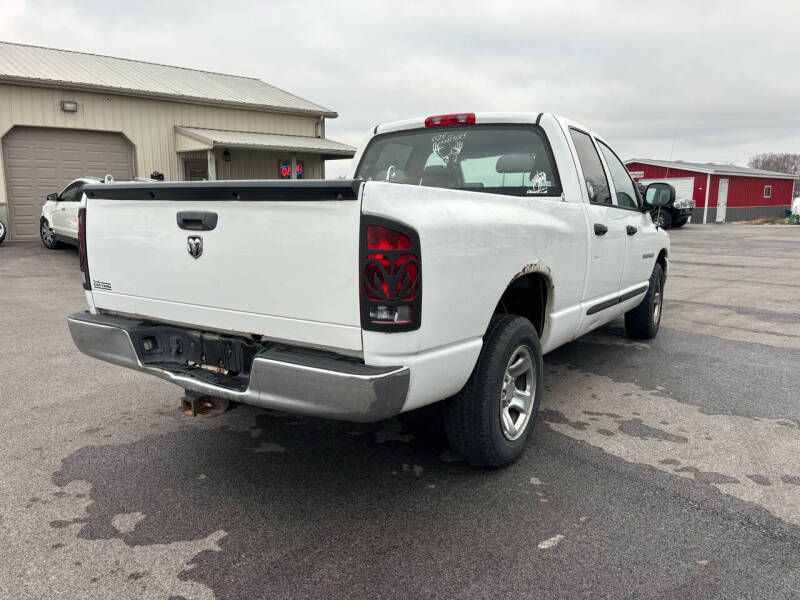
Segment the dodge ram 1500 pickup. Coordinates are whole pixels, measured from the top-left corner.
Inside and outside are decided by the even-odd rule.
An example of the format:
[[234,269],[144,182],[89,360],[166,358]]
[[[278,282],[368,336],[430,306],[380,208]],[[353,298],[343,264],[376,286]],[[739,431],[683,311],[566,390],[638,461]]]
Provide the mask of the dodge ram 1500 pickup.
[[88,311],[70,315],[67,322],[76,346],[88,355],[166,379],[194,394],[320,417],[365,422],[383,419],[442,400],[445,427],[452,446],[474,465],[502,467],[520,456],[530,438],[543,390],[543,354],[622,315],[629,337],[654,338],[659,328],[669,249],[668,234],[654,226],[649,211],[623,164],[606,141],[583,126],[552,114],[504,113],[462,113],[376,125],[361,145],[345,180],[98,184],[86,186],[79,214],[79,257]]

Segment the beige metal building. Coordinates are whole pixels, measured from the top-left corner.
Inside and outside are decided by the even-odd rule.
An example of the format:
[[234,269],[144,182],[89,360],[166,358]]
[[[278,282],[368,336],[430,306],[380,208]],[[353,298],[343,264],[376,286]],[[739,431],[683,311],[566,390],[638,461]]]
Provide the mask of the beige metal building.
[[256,79],[96,55],[0,42],[0,216],[9,226],[10,240],[37,239],[40,213],[45,197],[79,176],[112,176],[118,180],[150,176],[154,170],[164,174],[166,181],[198,179],[323,178],[325,159],[353,157],[355,148],[325,138],[325,118],[335,118],[337,113]]

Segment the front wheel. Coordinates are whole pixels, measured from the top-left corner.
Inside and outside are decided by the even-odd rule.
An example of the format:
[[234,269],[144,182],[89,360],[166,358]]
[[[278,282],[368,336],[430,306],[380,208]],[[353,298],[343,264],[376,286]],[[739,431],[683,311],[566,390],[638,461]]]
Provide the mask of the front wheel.
[[661,264],[656,263],[649,282],[648,290],[644,298],[638,306],[625,313],[625,329],[628,337],[636,339],[652,339],[658,334],[662,312],[664,281],[665,283],[664,273]]
[[5,240],[7,234],[7,230],[5,224],[1,219],[0,221],[0,244],[2,244]]
[[58,247],[58,242],[56,239],[55,234],[46,219],[42,218],[40,221],[40,236],[43,244],[46,248],[50,249],[54,249]]
[[541,347],[536,330],[528,319],[515,315],[499,314],[492,317],[477,364],[465,387],[455,396],[445,401],[444,412],[445,428],[452,447],[474,466],[497,468],[509,465],[521,456],[531,436],[543,389],[543,367]]

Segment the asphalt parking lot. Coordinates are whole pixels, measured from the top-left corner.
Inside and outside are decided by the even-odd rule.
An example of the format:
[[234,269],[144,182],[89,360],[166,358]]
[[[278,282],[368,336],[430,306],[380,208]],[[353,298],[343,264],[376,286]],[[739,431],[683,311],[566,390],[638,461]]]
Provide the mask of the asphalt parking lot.
[[240,407],[214,419],[185,417],[179,409],[180,390],[168,383],[84,357],[72,346],[64,316],[85,307],[75,250],[48,251],[35,243],[8,243],[0,248],[0,527],[0,598],[486,598],[490,597],[631,598],[798,598],[800,589],[800,226],[691,226],[672,232],[671,268],[660,335],[650,343],[627,341],[618,322],[545,356],[546,391],[532,446],[520,462],[500,472],[475,470],[462,463],[417,417],[359,426]]

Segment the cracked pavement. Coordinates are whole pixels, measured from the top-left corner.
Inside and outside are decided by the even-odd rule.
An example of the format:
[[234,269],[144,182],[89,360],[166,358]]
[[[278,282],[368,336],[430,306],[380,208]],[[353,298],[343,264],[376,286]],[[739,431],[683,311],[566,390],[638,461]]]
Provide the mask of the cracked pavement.
[[179,409],[180,391],[166,382],[84,357],[71,344],[64,316],[85,307],[75,250],[48,251],[36,243],[6,243],[0,249],[0,464],[0,598],[415,598],[554,597],[585,598],[800,598],[800,344],[800,226],[690,226],[671,232],[672,248],[661,333],[651,342],[626,341],[619,321],[546,355],[545,392],[531,447],[518,463],[502,471],[480,471],[464,465],[430,424],[431,411],[364,426],[239,407],[217,418],[186,418]]

